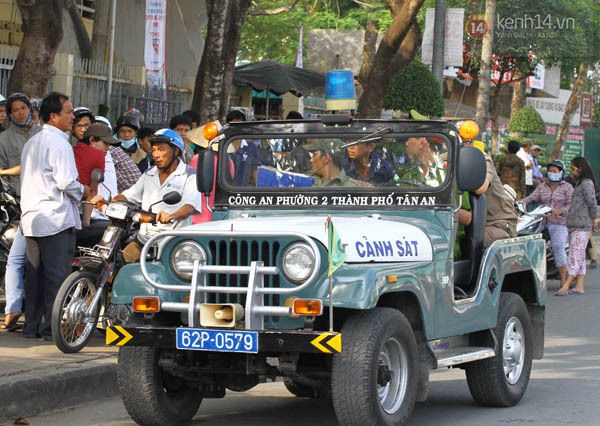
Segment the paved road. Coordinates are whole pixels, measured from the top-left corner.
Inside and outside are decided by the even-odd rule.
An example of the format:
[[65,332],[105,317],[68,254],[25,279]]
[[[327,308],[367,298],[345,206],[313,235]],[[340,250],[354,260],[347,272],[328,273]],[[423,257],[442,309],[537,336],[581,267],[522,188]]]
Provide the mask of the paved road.
[[[519,405],[508,409],[479,408],[471,399],[462,370],[433,371],[429,401],[418,404],[408,425],[423,425],[468,426],[522,424],[545,426],[571,425],[594,426],[600,424],[600,312],[600,270],[589,271],[587,279],[587,294],[583,296],[552,297],[558,286],[558,281],[549,281],[546,335],[546,354],[543,360],[534,361],[532,377],[527,393]],[[229,393],[225,399],[204,401],[193,425],[263,426],[305,426],[310,423],[325,426],[337,426],[333,410],[327,401],[302,399],[291,396],[279,382],[261,385],[246,393]],[[128,416],[119,398],[113,398],[29,419],[30,425],[59,426],[69,425],[128,426],[135,425]]]

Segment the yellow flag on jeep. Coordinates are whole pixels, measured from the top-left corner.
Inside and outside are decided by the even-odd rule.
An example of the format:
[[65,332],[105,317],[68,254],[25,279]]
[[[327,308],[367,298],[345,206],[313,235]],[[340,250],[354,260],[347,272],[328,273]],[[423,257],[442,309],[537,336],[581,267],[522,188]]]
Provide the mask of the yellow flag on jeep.
[[338,234],[334,227],[333,222],[330,216],[328,216],[326,222],[326,226],[328,230],[328,249],[329,253],[328,262],[328,278],[344,263],[346,259],[346,255],[344,247]]

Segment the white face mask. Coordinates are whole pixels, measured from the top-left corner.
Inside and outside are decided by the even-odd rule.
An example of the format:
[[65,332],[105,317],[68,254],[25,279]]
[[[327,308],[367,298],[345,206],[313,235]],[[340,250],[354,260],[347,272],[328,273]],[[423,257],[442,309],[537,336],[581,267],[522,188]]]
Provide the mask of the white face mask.
[[548,172],[547,175],[550,182],[559,182],[562,180],[563,176],[563,172],[561,171],[559,172]]
[[137,137],[135,137],[129,140],[125,140],[119,139],[119,141],[122,147],[126,149],[132,148],[131,147],[135,144],[137,144]]

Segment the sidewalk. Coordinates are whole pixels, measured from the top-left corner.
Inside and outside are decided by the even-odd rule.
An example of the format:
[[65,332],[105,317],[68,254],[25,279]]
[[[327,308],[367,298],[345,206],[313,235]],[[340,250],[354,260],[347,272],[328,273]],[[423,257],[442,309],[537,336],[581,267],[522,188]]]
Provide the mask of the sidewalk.
[[[0,332],[0,424],[12,424],[15,416],[25,417],[114,395],[118,393],[116,378],[116,360],[117,348],[105,346],[103,336],[97,332],[88,346],[79,353],[73,354],[64,354],[51,343],[40,339],[26,339],[18,332]],[[0,320],[3,321],[4,301],[2,299]],[[21,326],[24,320],[22,316],[20,322]]]

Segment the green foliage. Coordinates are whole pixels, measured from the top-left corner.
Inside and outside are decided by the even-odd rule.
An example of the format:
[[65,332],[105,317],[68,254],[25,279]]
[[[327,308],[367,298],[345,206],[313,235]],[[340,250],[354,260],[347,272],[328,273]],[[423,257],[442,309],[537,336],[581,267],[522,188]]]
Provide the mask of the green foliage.
[[419,61],[415,60],[396,74],[388,87],[388,91],[383,101],[383,107],[387,109],[399,110],[407,112],[411,109],[415,109],[422,114],[437,117],[443,116],[444,109],[443,98],[437,81],[427,66]]
[[[393,22],[389,11],[381,1],[374,1],[368,6],[363,6],[351,0],[300,0],[296,6],[288,12],[272,15],[254,15],[250,13],[244,24],[237,59],[252,62],[267,59],[273,59],[284,63],[293,64],[296,58],[300,25],[303,25],[305,34],[311,29],[364,30],[367,18],[375,20],[383,31]],[[276,1],[261,0],[257,3],[262,10],[268,10],[287,5],[289,1],[280,0]],[[306,36],[303,43],[306,45]]]
[[512,132],[519,132],[525,135],[532,134],[544,134],[546,127],[540,114],[532,106],[525,106],[518,111],[510,121],[508,129]]

